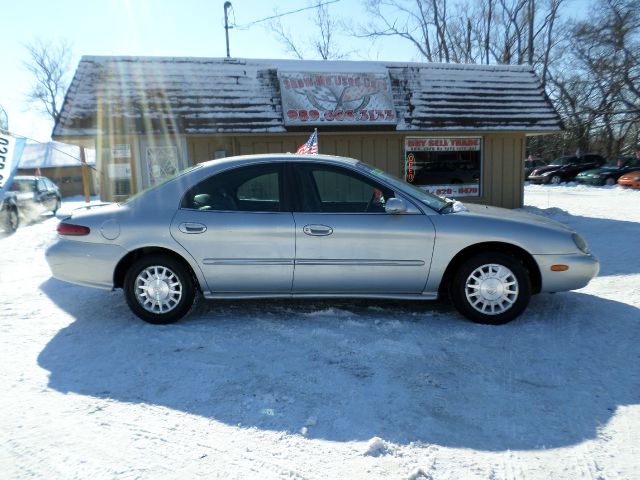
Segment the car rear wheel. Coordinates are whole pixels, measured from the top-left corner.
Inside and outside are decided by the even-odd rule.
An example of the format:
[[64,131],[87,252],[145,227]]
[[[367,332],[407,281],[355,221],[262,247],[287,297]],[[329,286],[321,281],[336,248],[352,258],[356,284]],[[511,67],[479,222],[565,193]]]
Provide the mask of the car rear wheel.
[[531,296],[531,288],[529,276],[524,266],[513,256],[497,252],[488,252],[473,256],[462,263],[453,277],[450,292],[453,303],[459,312],[469,319],[476,323],[497,325],[506,323],[514,319],[522,313],[528,304]]
[[10,208],[6,211],[5,222],[6,222],[5,227],[5,232],[9,234],[14,232],[18,229],[19,225],[19,216],[18,212],[16,208]]
[[610,177],[605,180],[605,185],[610,186],[616,185],[617,183],[617,182],[614,178]]
[[124,291],[127,302],[132,311],[143,320],[153,324],[166,324],[175,322],[182,318],[189,310],[193,304],[195,296],[194,283],[189,271],[182,262],[166,255],[155,254],[143,257],[134,262],[125,275],[124,284]]
[[550,183],[556,185],[560,184],[562,180],[560,176],[561,175],[553,175],[550,180]]
[[52,212],[55,217],[56,212],[60,209],[61,205],[61,199],[57,197],[55,205],[52,211]]

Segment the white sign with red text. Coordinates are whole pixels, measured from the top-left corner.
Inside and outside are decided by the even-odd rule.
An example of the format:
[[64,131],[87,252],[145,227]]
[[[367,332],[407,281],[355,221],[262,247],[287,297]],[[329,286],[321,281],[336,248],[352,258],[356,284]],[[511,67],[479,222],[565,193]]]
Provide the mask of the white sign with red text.
[[460,151],[481,151],[481,137],[426,137],[414,138],[408,137],[405,142],[405,149],[412,152],[429,151],[437,152]]
[[395,125],[397,121],[388,73],[340,73],[278,72],[285,125],[291,126],[312,125],[377,125],[382,124]]

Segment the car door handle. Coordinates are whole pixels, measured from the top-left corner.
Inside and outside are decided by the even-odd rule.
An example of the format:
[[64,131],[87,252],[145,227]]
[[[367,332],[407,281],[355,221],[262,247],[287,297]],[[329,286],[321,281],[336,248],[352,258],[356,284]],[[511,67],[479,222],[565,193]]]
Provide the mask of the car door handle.
[[208,229],[204,224],[187,222],[188,223],[183,223],[179,225],[179,229],[182,233],[189,234],[196,234],[203,233]]
[[332,234],[334,230],[330,227],[325,225],[311,224],[303,227],[303,233],[310,236],[327,236]]

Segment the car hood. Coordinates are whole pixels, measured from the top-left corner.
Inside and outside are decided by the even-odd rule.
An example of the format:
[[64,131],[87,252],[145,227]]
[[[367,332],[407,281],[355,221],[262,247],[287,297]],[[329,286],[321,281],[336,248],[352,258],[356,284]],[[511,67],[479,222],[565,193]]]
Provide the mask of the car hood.
[[561,169],[564,167],[560,166],[548,165],[549,166],[539,167],[535,168],[533,172],[535,175],[539,175],[544,173],[547,172]]
[[635,171],[628,172],[624,174],[621,178],[622,179],[629,179],[634,178],[640,176],[640,170],[633,170]]
[[496,219],[505,220],[522,224],[541,226],[567,232],[572,232],[573,230],[561,223],[543,216],[533,214],[520,210],[513,210],[497,207],[474,204],[464,204],[467,210],[466,214],[482,217],[488,217]]

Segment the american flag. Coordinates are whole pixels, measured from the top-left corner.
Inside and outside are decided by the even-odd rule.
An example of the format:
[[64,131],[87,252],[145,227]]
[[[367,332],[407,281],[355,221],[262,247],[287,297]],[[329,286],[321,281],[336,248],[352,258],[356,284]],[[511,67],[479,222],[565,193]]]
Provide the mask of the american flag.
[[296,150],[296,154],[318,154],[318,147],[317,128],[311,135],[307,141],[307,142],[303,144]]

